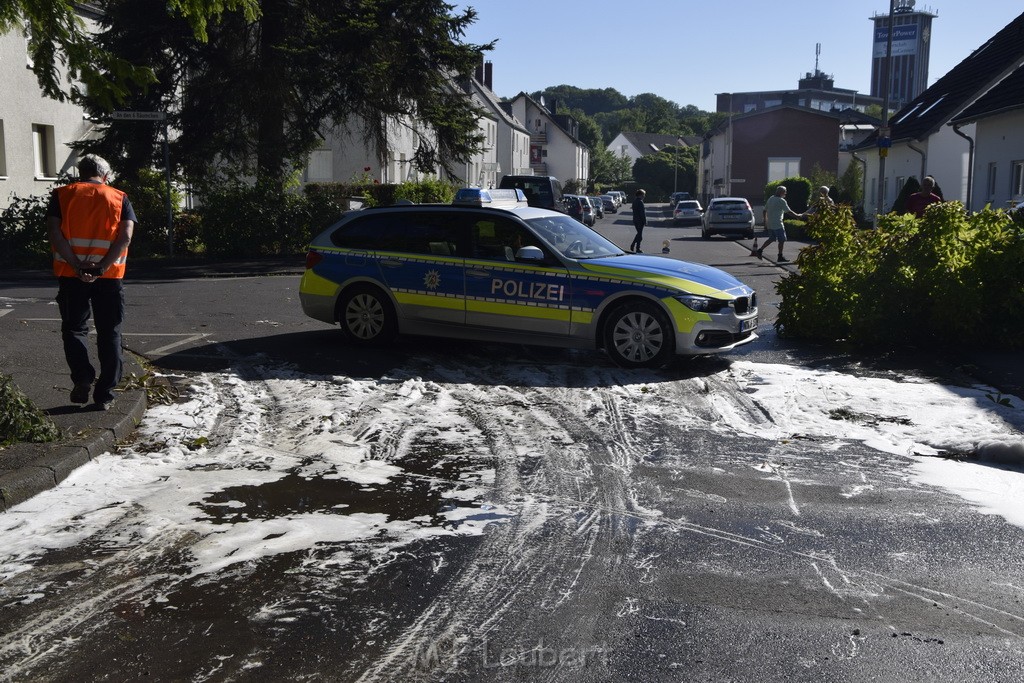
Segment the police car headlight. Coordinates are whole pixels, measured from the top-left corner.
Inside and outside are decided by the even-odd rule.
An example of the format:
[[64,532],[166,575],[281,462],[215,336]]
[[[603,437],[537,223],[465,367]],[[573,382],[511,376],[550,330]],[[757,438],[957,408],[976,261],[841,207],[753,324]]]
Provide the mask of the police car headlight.
[[711,310],[713,306],[712,300],[708,297],[692,295],[679,295],[674,298],[689,308],[694,311],[703,312]]

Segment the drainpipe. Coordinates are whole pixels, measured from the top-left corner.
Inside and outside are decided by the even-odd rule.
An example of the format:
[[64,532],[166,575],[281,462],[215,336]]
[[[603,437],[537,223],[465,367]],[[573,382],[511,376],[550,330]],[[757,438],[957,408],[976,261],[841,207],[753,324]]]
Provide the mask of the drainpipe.
[[967,176],[966,205],[968,212],[972,211],[972,192],[974,156],[975,144],[974,140],[960,130],[960,126],[953,124],[953,129],[956,134],[968,141],[969,149]]
[[927,155],[925,151],[915,146],[912,141],[906,143],[910,149],[918,153],[922,157],[921,164],[921,171],[919,180],[923,180],[926,175],[926,169]]

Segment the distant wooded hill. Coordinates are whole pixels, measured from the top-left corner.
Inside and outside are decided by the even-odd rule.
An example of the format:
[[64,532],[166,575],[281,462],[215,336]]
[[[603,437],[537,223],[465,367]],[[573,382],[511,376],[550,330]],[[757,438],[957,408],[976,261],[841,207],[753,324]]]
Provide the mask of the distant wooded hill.
[[644,93],[629,98],[613,88],[595,89],[583,89],[568,85],[557,85],[529,94],[539,102],[542,97],[546,107],[554,114],[570,114],[580,122],[580,139],[592,148],[605,146],[623,131],[631,131],[675,135],[702,135],[725,118],[724,114],[704,111],[693,105],[682,106],[652,93]]

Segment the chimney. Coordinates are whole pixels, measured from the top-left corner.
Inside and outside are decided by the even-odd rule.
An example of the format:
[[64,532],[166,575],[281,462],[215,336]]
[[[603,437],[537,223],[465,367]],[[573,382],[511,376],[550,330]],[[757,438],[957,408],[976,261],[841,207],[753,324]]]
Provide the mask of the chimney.
[[474,79],[479,83],[484,84],[484,66],[482,60],[481,63],[476,66],[474,74]]
[[483,69],[484,69],[483,76],[483,82],[484,86],[490,90],[493,90],[492,76],[493,72],[493,66],[491,61],[485,61]]

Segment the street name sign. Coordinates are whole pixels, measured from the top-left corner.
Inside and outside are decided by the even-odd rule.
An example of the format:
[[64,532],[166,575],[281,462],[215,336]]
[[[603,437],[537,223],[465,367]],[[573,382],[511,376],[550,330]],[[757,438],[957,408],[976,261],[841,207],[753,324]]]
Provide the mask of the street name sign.
[[166,117],[166,112],[132,111],[123,111],[115,111],[111,113],[111,118],[115,120],[155,121],[164,121]]

